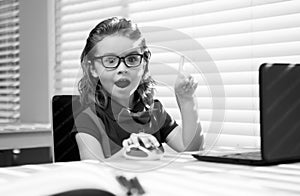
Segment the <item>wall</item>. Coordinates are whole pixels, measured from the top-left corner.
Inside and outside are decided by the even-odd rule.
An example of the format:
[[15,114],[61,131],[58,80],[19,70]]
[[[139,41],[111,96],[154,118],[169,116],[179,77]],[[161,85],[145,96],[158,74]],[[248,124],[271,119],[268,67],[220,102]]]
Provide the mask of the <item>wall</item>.
[[54,0],[20,0],[20,77],[20,111],[21,115],[20,119],[22,123],[51,123],[50,104],[53,86],[53,70],[55,62],[55,37],[54,22],[55,18],[54,11]]

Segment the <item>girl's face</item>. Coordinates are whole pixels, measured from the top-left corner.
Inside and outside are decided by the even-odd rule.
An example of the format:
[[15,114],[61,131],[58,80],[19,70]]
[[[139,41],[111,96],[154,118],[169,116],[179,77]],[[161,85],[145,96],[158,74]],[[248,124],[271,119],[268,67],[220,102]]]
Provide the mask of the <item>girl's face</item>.
[[[113,98],[117,100],[124,99],[128,99],[134,92],[137,88],[141,80],[144,73],[146,63],[143,59],[140,65],[136,67],[127,67],[122,60],[117,68],[105,68],[99,59],[94,61],[94,69],[91,65],[91,72],[94,77],[98,77],[103,87]],[[115,35],[106,37],[95,46],[94,51],[94,57],[100,57],[110,55],[112,55],[120,57],[124,57],[131,54],[142,54],[142,50],[139,46],[141,40],[132,40],[126,37],[122,36]]]

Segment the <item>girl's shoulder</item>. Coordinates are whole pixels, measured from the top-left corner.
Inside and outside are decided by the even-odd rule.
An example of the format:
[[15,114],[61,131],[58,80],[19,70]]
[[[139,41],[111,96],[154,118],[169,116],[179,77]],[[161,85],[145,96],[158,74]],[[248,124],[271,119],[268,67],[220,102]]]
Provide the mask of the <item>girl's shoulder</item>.
[[92,120],[93,112],[90,110],[92,109],[87,108],[83,110],[76,116],[77,117],[73,120],[75,120],[75,124],[78,125],[82,125],[89,124],[94,121]]
[[98,117],[94,111],[90,108],[88,107],[85,109],[76,117],[75,122],[76,127],[81,127],[88,128],[96,130],[104,130],[105,126],[102,119]]
[[163,109],[163,105],[160,100],[156,99],[154,99],[153,106],[154,109]]
[[94,125],[99,126],[98,122],[102,125],[103,123],[101,118],[98,118],[98,117],[94,111],[89,107],[87,107],[79,113],[75,119],[75,123],[79,125],[89,125],[93,124]]
[[156,99],[155,99],[152,107],[152,111],[154,115],[156,115],[157,118],[165,119],[165,116],[167,113],[163,105],[163,104],[160,100]]
[[154,99],[154,104],[158,105],[162,105],[159,99]]

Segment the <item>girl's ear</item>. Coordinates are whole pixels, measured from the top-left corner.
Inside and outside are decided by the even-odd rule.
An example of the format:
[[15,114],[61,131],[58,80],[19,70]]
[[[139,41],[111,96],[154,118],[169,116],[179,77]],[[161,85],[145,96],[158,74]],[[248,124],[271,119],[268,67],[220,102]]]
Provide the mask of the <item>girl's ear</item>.
[[98,76],[98,75],[95,68],[92,66],[91,61],[88,61],[89,70],[91,73],[93,77],[97,78]]

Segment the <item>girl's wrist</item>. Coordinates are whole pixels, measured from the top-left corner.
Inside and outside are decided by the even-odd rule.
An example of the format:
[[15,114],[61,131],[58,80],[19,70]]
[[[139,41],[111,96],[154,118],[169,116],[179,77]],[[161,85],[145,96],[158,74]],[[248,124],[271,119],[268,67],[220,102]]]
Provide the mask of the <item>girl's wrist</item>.
[[180,96],[176,95],[176,98],[177,102],[181,103],[179,104],[184,103],[196,103],[196,101],[195,96]]

